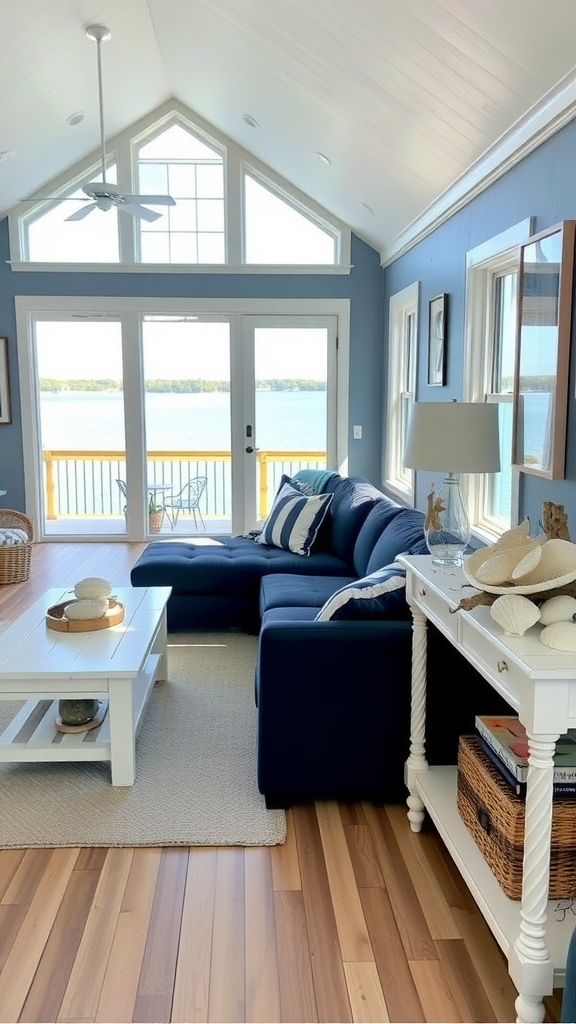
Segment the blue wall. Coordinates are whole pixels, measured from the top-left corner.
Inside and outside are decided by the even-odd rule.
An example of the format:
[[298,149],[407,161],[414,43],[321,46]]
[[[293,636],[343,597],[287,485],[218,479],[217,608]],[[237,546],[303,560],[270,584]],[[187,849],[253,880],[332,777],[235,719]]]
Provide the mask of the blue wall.
[[352,237],[352,269],[349,275],[263,275],[155,274],[57,273],[14,272],[9,268],[8,224],[6,219],[0,223],[0,336],[8,338],[12,423],[0,426],[0,488],[9,489],[3,505],[24,511],[25,502],[21,421],[16,342],[15,295],[134,296],[224,298],[327,298],[350,299],[350,373],[349,424],[361,423],[364,429],[362,441],[350,440],[349,471],[378,481],[380,476],[382,349],[382,301],[383,277],[377,252],[358,238]]
[[[535,233],[564,220],[576,218],[576,185],[574,169],[576,161],[576,122],[572,122],[540,147],[411,250],[384,270],[386,319],[390,296],[415,281],[421,281],[417,399],[422,401],[462,399],[465,280],[465,260],[467,251],[528,217],[535,217]],[[576,537],[576,477],[575,316],[573,315],[568,411],[566,478],[559,482],[520,473],[520,517],[529,516],[534,534],[541,516],[542,501],[549,500],[566,505],[572,537]],[[428,301],[438,293],[449,293],[449,313],[446,387],[429,389],[426,384],[426,350]],[[423,473],[417,484],[416,504],[423,509],[428,480]]]

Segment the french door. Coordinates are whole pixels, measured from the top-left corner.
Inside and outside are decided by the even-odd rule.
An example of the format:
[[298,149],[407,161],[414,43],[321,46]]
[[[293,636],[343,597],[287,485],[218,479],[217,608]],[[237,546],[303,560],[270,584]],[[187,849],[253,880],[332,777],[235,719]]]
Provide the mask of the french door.
[[282,474],[290,475],[302,468],[323,468],[336,465],[337,319],[333,317],[246,316],[242,318],[245,370],[244,421],[242,425],[244,446],[243,475],[245,487],[245,521],[260,524],[269,511]]
[[267,514],[283,473],[291,475],[301,468],[341,467],[337,439],[346,433],[345,416],[338,417],[337,315],[159,312],[150,301],[148,310],[121,308],[104,316],[88,313],[39,313],[28,320],[28,342],[19,342],[27,500],[39,540],[54,537],[151,539],[158,531],[163,538],[243,533],[259,525]]

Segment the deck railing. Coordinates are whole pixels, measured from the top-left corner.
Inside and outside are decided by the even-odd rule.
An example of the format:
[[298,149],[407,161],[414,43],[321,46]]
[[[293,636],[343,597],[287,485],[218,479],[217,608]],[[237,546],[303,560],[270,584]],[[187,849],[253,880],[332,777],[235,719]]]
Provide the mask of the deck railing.
[[[125,500],[117,481],[126,479],[126,451],[43,450],[46,517],[53,520],[63,516],[111,516],[123,514]],[[177,494],[191,477],[206,476],[208,483],[201,500],[201,511],[206,516],[231,517],[231,453],[223,451],[152,451],[147,453],[147,483],[166,486],[166,493]],[[326,451],[272,451],[258,450],[255,454],[257,462],[258,516],[265,519],[283,472],[291,476],[301,468],[326,468]]]

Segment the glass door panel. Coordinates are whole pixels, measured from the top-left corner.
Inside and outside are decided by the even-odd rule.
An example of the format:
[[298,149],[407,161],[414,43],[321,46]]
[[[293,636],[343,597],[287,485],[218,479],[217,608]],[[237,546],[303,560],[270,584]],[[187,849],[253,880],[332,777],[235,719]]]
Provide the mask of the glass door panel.
[[148,533],[175,536],[230,532],[232,511],[231,466],[231,413],[230,328],[225,320],[162,316],[148,316],[142,322],[148,525]]
[[125,533],[124,502],[117,481],[125,477],[126,446],[125,441],[121,324],[115,321],[71,321],[35,320],[36,383],[42,484],[39,489],[40,515],[45,536],[80,535],[105,535]]
[[327,465],[329,442],[329,366],[330,332],[328,326],[299,326],[295,318],[277,318],[275,325],[254,326],[255,429],[254,433],[256,452],[256,503],[257,521],[261,522],[268,514],[282,474],[291,475],[303,468],[325,469]]

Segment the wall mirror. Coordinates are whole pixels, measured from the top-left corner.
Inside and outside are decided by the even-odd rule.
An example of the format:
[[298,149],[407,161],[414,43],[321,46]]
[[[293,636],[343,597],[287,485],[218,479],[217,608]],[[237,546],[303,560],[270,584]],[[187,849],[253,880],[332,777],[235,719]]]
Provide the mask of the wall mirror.
[[576,221],[565,221],[531,237],[520,248],[520,261],[518,283],[518,307],[517,340],[514,392],[513,462],[521,471],[553,479],[563,478],[565,458],[569,360]]

